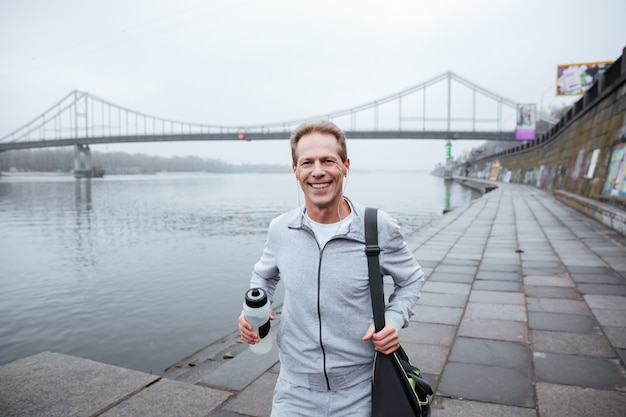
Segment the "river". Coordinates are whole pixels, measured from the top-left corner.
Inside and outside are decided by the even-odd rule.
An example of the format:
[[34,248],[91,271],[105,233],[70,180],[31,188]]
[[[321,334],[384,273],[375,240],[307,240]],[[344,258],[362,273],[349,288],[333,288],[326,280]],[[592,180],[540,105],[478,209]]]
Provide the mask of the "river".
[[[280,213],[302,204],[303,198],[291,173],[279,174],[174,174],[114,176],[88,180],[77,180],[69,176],[0,176],[0,364],[43,351],[59,352],[159,375],[167,366],[236,329],[236,322],[249,281],[251,268],[261,254],[269,221]],[[475,193],[457,184],[452,184],[447,191],[442,179],[422,171],[384,172],[350,172],[345,194],[356,201],[388,211],[398,220],[406,234],[419,232],[420,226],[442,215],[444,207],[461,205],[476,197]]]

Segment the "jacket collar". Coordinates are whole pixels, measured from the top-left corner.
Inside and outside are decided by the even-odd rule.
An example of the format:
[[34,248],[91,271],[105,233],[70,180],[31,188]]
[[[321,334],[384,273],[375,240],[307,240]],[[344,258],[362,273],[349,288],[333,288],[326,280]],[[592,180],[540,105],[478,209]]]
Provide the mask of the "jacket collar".
[[[345,196],[343,198],[348,201],[354,212],[355,217],[349,226],[348,232],[345,236],[349,238],[364,241],[364,216],[365,207],[357,203],[355,203],[350,199]],[[306,215],[306,208],[302,207],[294,210],[292,215],[288,222],[288,228],[301,229],[305,228],[310,230],[310,228],[307,224]]]

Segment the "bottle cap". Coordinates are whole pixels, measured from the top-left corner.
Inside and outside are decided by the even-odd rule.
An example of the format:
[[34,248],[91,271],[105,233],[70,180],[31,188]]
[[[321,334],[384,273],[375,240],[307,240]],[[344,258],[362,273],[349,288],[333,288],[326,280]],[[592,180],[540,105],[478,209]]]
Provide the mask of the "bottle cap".
[[253,308],[258,308],[264,306],[267,302],[267,297],[266,293],[263,289],[259,288],[252,288],[246,292],[245,301],[247,306]]

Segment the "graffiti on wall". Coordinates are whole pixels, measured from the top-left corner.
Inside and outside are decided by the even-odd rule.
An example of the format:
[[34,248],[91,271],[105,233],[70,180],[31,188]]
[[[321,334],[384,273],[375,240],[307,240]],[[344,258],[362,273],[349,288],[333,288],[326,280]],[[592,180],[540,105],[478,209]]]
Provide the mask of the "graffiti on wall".
[[602,192],[603,194],[611,196],[626,197],[626,169],[625,165],[626,153],[626,144],[613,150],[609,165],[609,170]]

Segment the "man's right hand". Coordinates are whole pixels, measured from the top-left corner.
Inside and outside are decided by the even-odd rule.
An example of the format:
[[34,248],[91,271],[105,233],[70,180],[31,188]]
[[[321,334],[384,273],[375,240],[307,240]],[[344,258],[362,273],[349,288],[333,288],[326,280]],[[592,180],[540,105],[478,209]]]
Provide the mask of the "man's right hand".
[[242,311],[238,319],[238,325],[240,333],[241,340],[249,344],[254,344],[258,343],[259,339],[258,334],[252,331],[253,327],[245,318],[244,311]]
[[[240,333],[241,340],[248,344],[257,344],[260,340],[258,333],[252,331],[253,327],[245,318],[243,309],[238,319],[238,325]],[[270,320],[274,320],[274,313],[273,309],[270,309]]]

